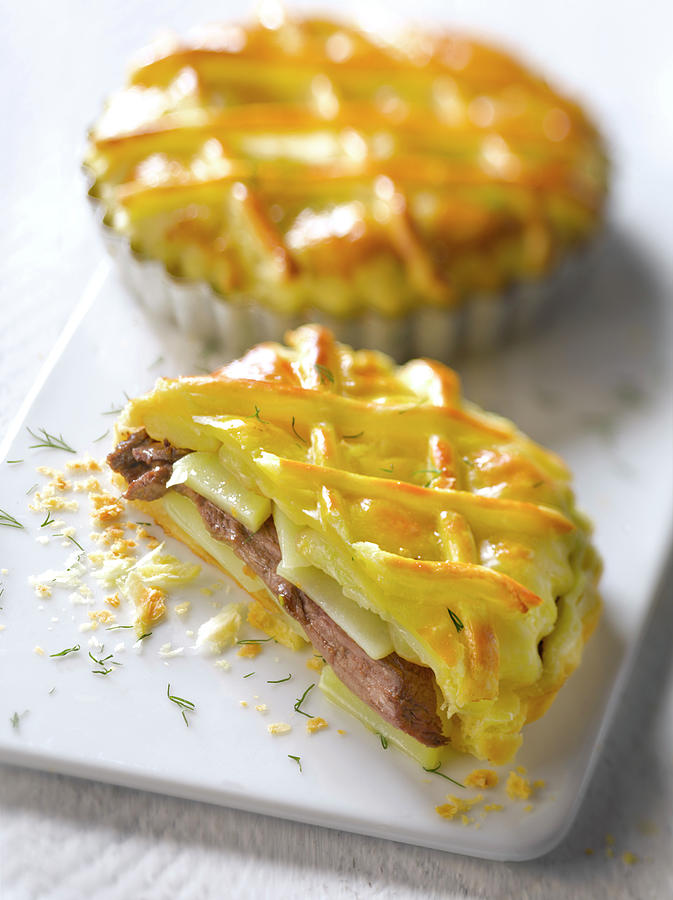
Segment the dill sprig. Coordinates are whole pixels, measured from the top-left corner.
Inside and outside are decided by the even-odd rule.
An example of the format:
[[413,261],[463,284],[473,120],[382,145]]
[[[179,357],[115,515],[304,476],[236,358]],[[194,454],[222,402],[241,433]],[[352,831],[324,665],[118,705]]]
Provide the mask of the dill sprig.
[[95,443],[99,442],[105,438],[110,432],[109,428],[107,430],[93,441]]
[[58,657],[63,657],[72,653],[78,652],[80,649],[80,645],[76,643],[75,647],[67,648],[59,652],[51,653],[50,656],[51,658]]
[[141,634],[137,639],[138,643],[139,642],[151,636],[153,632],[149,631],[151,632]]
[[301,759],[299,756],[288,754],[288,758],[292,759],[293,760],[298,764],[299,770],[301,772],[303,772],[302,766]]
[[101,415],[117,415],[121,413],[123,408],[121,407],[115,407],[111,404],[110,409],[102,412]]
[[264,639],[252,639],[236,640],[236,644],[238,645],[261,644],[275,639],[271,637]]
[[347,435],[342,435],[342,439],[345,440],[353,440],[362,437],[364,434],[364,430],[360,432],[355,434]]
[[110,631],[114,631],[124,629],[131,629],[135,627],[134,625],[113,625],[115,626],[110,626],[106,627],[106,630]]
[[304,692],[301,697],[296,699],[294,706],[294,710],[304,716],[308,718],[314,718],[314,716],[302,710],[301,707],[307,696],[311,690],[315,687],[315,683],[312,683]]
[[28,495],[32,494],[37,488],[39,483],[35,483],[25,492],[27,496]]
[[464,625],[460,618],[449,608],[447,606],[447,610],[452,621],[456,629],[456,632],[459,633],[464,629]]
[[51,512],[47,511],[46,517],[40,526],[42,528],[51,524],[56,520],[51,516]]
[[295,422],[296,420],[294,415],[292,418],[292,429],[297,438],[304,443],[307,443],[306,439],[303,438],[297,431],[295,426]]
[[[419,474],[431,474],[436,477],[442,474],[440,470],[435,468],[428,468],[424,469],[419,469],[412,473],[412,477]],[[424,487],[426,488],[430,486],[434,478],[431,478],[425,482]]]
[[75,538],[68,534],[62,533],[54,533],[55,538],[56,537],[60,536],[65,538],[70,541],[79,548],[82,553],[86,552],[82,546]]
[[267,420],[262,419],[259,406],[255,404],[255,413],[247,417],[256,418],[260,423],[264,424],[268,424]]
[[16,464],[24,462],[24,460],[22,459],[9,459],[5,461],[8,463],[6,464]]
[[439,771],[441,765],[439,762],[434,768],[430,768],[422,767],[424,771],[429,773],[436,774],[443,778],[464,789],[465,789],[465,785],[461,783]]
[[267,680],[267,682],[265,683],[274,684],[283,683],[288,681],[292,678],[292,674],[287,674],[289,675],[281,679],[273,680]]
[[51,434],[43,428],[38,429],[37,434],[29,428],[27,428],[28,433],[35,439],[36,443],[32,445],[29,445],[29,449],[46,448],[56,449],[75,454],[76,450],[66,442],[61,433],[57,436]]
[[[112,666],[121,666],[121,663],[114,661],[113,654],[109,654],[105,657],[98,659],[89,651],[88,655],[93,662],[102,668],[92,670],[92,674],[108,675],[113,671]],[[110,660],[112,660],[110,667],[106,666],[106,663]],[[101,653],[103,648],[101,646]]]
[[9,527],[24,529],[24,525],[9,513],[1,509],[0,510],[0,524]]
[[376,732],[380,740],[381,746],[385,751],[388,747],[388,740],[382,733],[378,732]]
[[16,730],[18,730],[20,724],[21,718],[27,714],[28,710],[26,710],[20,714],[15,711],[9,720],[12,726]]
[[183,718],[187,727],[189,727],[189,722],[185,711],[194,712],[196,708],[194,702],[171,694],[171,688],[170,683],[168,683],[167,692],[168,699],[180,708]]
[[391,464],[390,467],[381,467],[380,470],[387,473],[392,474],[394,470],[394,464]]
[[243,678],[248,678],[256,674],[255,671],[252,671],[243,676]]
[[329,368],[316,363],[314,367],[320,376],[320,380],[323,385],[327,381],[334,384],[335,380],[334,375]]

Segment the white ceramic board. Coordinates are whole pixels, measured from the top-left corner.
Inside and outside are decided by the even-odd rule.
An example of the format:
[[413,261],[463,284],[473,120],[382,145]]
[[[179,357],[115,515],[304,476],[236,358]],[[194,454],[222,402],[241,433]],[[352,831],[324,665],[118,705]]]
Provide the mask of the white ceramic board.
[[[516,762],[547,783],[527,813],[523,803],[507,802],[505,810],[485,817],[478,828],[440,819],[433,809],[448,793],[463,793],[391,749],[384,751],[377,738],[331,705],[314,689],[305,707],[329,720],[328,730],[309,736],[292,703],[316,677],[300,656],[270,643],[254,661],[228,654],[232,669],[225,672],[191,648],[195,640],[186,634],[215,611],[213,605],[236,597],[236,588],[207,597],[199,589],[222,578],[206,566],[199,581],[172,594],[171,605],[188,598],[194,603],[186,619],[172,614],[134,651],[125,631],[95,633],[109,652],[124,641],[115,658],[124,664],[107,677],[96,676],[87,653],[90,635],[77,630],[89,610],[102,608],[105,591],[99,590],[91,607],[71,606],[66,591],[54,590],[51,599],[37,599],[27,577],[62,565],[71,551],[54,537],[46,546],[39,543],[42,516],[27,510],[37,465],[61,467],[72,457],[58,450],[31,450],[26,426],[59,433],[79,451],[101,456],[110,448],[110,435],[93,442],[113,424],[108,411],[129,396],[148,389],[156,377],[213,368],[219,359],[147,320],[104,265],[95,275],[0,452],[0,506],[26,525],[23,530],[0,526],[0,607],[0,760],[483,857],[514,860],[538,856],[559,841],[577,810],[644,625],[669,545],[671,518],[671,415],[667,361],[671,320],[655,292],[643,293],[646,276],[633,244],[612,233],[606,239],[592,285],[536,338],[460,365],[469,397],[515,419],[521,427],[565,456],[573,467],[582,507],[592,515],[606,567],[603,585],[606,612],[581,665],[545,718],[525,729],[525,744]],[[80,512],[64,514],[85,549],[92,549],[85,494]],[[197,703],[188,728],[166,694],[168,681],[174,692]],[[475,766],[474,760],[458,758],[444,769],[459,780]],[[291,734],[270,737],[267,724],[281,721],[292,724]],[[166,660],[158,655],[160,645],[186,648],[183,655]],[[82,651],[61,659],[47,655],[77,643]],[[171,551],[188,558],[188,550],[168,540]],[[291,681],[275,685],[266,683],[291,673]],[[254,710],[259,702],[269,706],[266,716]],[[633,297],[639,290],[644,302],[634,308]],[[301,757],[302,772],[289,755]],[[500,788],[491,802],[503,801]]]

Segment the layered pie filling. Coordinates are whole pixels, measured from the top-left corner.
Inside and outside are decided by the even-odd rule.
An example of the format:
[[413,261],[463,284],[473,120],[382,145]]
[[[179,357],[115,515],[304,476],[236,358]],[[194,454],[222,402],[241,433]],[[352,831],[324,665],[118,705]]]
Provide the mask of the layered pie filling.
[[[234,473],[223,464],[216,453],[193,452],[151,439],[143,428],[121,442],[108,457],[109,466],[127,481],[126,499],[139,501],[163,500],[163,508],[172,520],[255,596],[261,586],[294,631],[308,640],[325,660],[342,684],[389,724],[427,747],[441,747],[448,743],[434,674],[430,668],[405,659],[394,648],[405,640],[399,633],[393,641],[390,625],[346,596],[337,581],[308,562],[299,549],[306,535],[269,500],[246,489]],[[327,675],[327,688],[334,690],[334,679]]]

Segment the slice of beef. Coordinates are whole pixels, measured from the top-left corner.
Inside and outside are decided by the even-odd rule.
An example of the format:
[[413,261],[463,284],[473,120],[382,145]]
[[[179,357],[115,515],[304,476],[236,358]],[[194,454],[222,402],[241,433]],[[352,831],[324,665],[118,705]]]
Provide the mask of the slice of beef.
[[[448,743],[437,710],[437,695],[433,670],[406,660],[395,653],[378,660],[373,659],[308,596],[277,573],[281,553],[273,519],[269,518],[256,533],[251,532],[233,517],[183,484],[174,488],[195,503],[204,522],[213,537],[230,545],[239,557],[256,572],[282,604],[287,613],[301,624],[314,647],[324,658],[347,687],[388,722],[428,746],[440,746]],[[120,444],[108,457],[108,464],[130,483],[125,495],[129,499],[155,500],[164,495],[174,460],[190,452],[151,440],[145,432],[137,432]]]
[[448,742],[442,731],[442,724],[438,715],[434,673],[429,668],[412,663],[393,653],[382,659],[374,660],[307,595],[276,572],[281,553],[273,519],[269,518],[254,534],[230,515],[185,486],[176,487],[194,501],[210,533],[217,539],[228,543],[240,558],[254,570],[280,600],[286,612],[300,623],[317,652],[321,654],[346,686],[390,723],[428,746],[441,746]]
[[150,501],[158,499],[164,495],[167,489],[166,484],[172,474],[172,466],[175,461],[191,451],[173,447],[166,439],[162,442],[153,441],[144,429],[134,433],[130,437],[123,441],[108,455],[107,460],[109,466],[124,477],[129,486],[124,495],[127,499]]

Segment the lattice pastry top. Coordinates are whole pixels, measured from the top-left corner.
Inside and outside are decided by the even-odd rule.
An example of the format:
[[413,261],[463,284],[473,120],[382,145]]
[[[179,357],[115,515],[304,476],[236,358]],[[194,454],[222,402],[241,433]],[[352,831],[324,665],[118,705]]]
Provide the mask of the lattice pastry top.
[[485,758],[506,759],[519,744],[521,725],[543,713],[580,658],[582,647],[597,620],[600,603],[595,587],[601,565],[590,543],[590,525],[576,510],[567,470],[560,459],[522,434],[509,421],[482,411],[462,398],[457,374],[436,362],[418,359],[399,367],[377,351],[355,351],[334,342],[330,333],[319,326],[306,326],[287,336],[289,347],[266,343],[209,376],[159,380],[152,392],[129,403],[117,427],[121,435],[143,426],[152,438],[193,450],[219,451],[249,488],[265,497],[309,534],[304,552],[343,587],[344,593],[397,628],[408,658],[434,670],[453,744]]
[[270,23],[202,28],[186,40],[164,40],[146,50],[92,132],[85,160],[94,181],[91,193],[103,203],[106,223],[130,238],[134,251],[163,263],[173,275],[207,281],[223,296],[251,295],[276,310],[291,312],[310,307],[349,316],[365,308],[397,315],[421,305],[449,307],[480,291],[499,292],[510,283],[542,277],[570,249],[596,231],[604,204],[607,168],[600,137],[581,109],[508,54],[458,34],[406,32],[391,38],[325,20],[279,20]]

